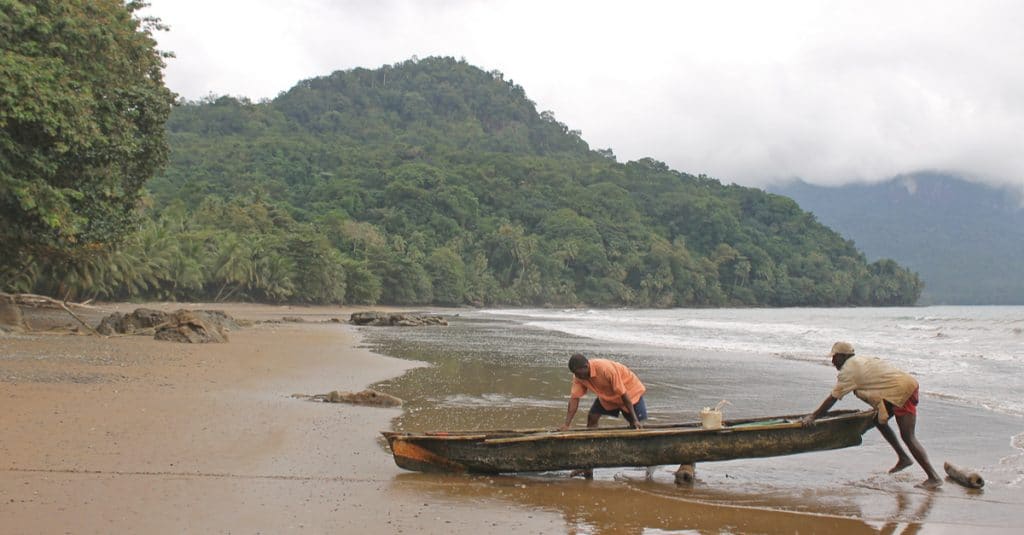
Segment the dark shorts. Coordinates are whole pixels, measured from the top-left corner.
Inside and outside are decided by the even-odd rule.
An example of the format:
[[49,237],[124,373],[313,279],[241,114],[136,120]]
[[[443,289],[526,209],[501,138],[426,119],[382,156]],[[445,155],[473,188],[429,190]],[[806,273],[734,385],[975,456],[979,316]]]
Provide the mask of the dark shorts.
[[[599,399],[596,399],[588,412],[617,417],[621,414],[621,409],[617,408],[609,410],[604,408],[601,404]],[[647,420],[647,412],[645,402],[642,395],[637,402],[632,407],[639,421]]]

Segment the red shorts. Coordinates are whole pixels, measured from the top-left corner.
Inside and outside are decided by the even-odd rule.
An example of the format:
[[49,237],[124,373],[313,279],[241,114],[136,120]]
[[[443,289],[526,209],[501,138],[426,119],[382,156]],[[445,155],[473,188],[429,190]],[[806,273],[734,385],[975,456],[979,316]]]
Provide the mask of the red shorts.
[[917,415],[917,407],[919,400],[919,388],[915,388],[914,392],[902,406],[898,407],[893,407],[891,411],[894,416],[911,415]]

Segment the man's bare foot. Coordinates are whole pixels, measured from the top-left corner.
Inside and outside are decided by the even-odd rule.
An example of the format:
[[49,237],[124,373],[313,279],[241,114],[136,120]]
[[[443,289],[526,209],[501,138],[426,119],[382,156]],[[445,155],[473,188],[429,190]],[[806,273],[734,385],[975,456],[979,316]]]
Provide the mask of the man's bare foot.
[[916,487],[928,490],[933,490],[939,488],[943,483],[940,479],[930,478],[914,486]]
[[593,479],[593,469],[577,469],[570,472],[570,477],[582,477],[589,480]]
[[912,465],[913,465],[913,461],[908,458],[901,458],[889,471],[890,474],[896,473]]

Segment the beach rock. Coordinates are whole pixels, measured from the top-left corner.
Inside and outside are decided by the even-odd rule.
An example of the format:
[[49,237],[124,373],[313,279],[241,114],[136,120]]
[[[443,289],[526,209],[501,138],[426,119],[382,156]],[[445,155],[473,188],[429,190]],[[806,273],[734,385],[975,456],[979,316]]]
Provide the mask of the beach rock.
[[154,328],[167,322],[170,316],[167,312],[143,308],[139,308],[129,314],[123,314],[116,312],[102,319],[95,331],[103,335],[122,334],[133,334]]
[[[124,314],[116,312],[102,319],[96,329],[102,335],[123,334],[148,334],[157,331],[166,326],[173,329],[175,324],[180,323],[174,316],[188,311],[180,310],[173,313],[144,308],[139,308],[128,314]],[[220,332],[240,328],[239,324],[234,318],[219,310],[199,310],[193,312],[204,322]]]
[[171,314],[167,322],[156,330],[154,338],[158,340],[191,343],[223,343],[228,341],[227,331],[229,330],[228,324],[234,323],[225,313],[217,311],[198,311],[178,310]]
[[353,313],[350,317],[350,323],[357,325],[370,326],[415,326],[436,325],[447,326],[449,322],[439,315],[408,313],[387,313],[374,311]]
[[[252,323],[244,320],[239,320],[229,315],[221,310],[196,310],[195,312],[202,316],[205,320],[223,330],[237,330],[246,325]],[[182,309],[176,312],[183,312]]]

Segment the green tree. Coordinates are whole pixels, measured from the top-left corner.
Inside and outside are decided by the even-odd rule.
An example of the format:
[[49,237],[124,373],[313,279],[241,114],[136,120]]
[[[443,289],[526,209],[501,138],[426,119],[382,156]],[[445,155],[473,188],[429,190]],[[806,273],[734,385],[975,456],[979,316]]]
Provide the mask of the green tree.
[[3,265],[21,261],[59,263],[80,254],[82,247],[94,250],[122,238],[130,228],[143,184],[164,164],[168,153],[164,126],[175,98],[162,79],[163,57],[150,33],[160,27],[157,19],[135,17],[143,2],[113,0],[0,0],[0,242],[4,243]]
[[451,247],[442,247],[434,250],[428,257],[426,268],[431,277],[433,296],[434,302],[444,305],[459,305],[465,303],[466,284],[465,267],[462,259]]

